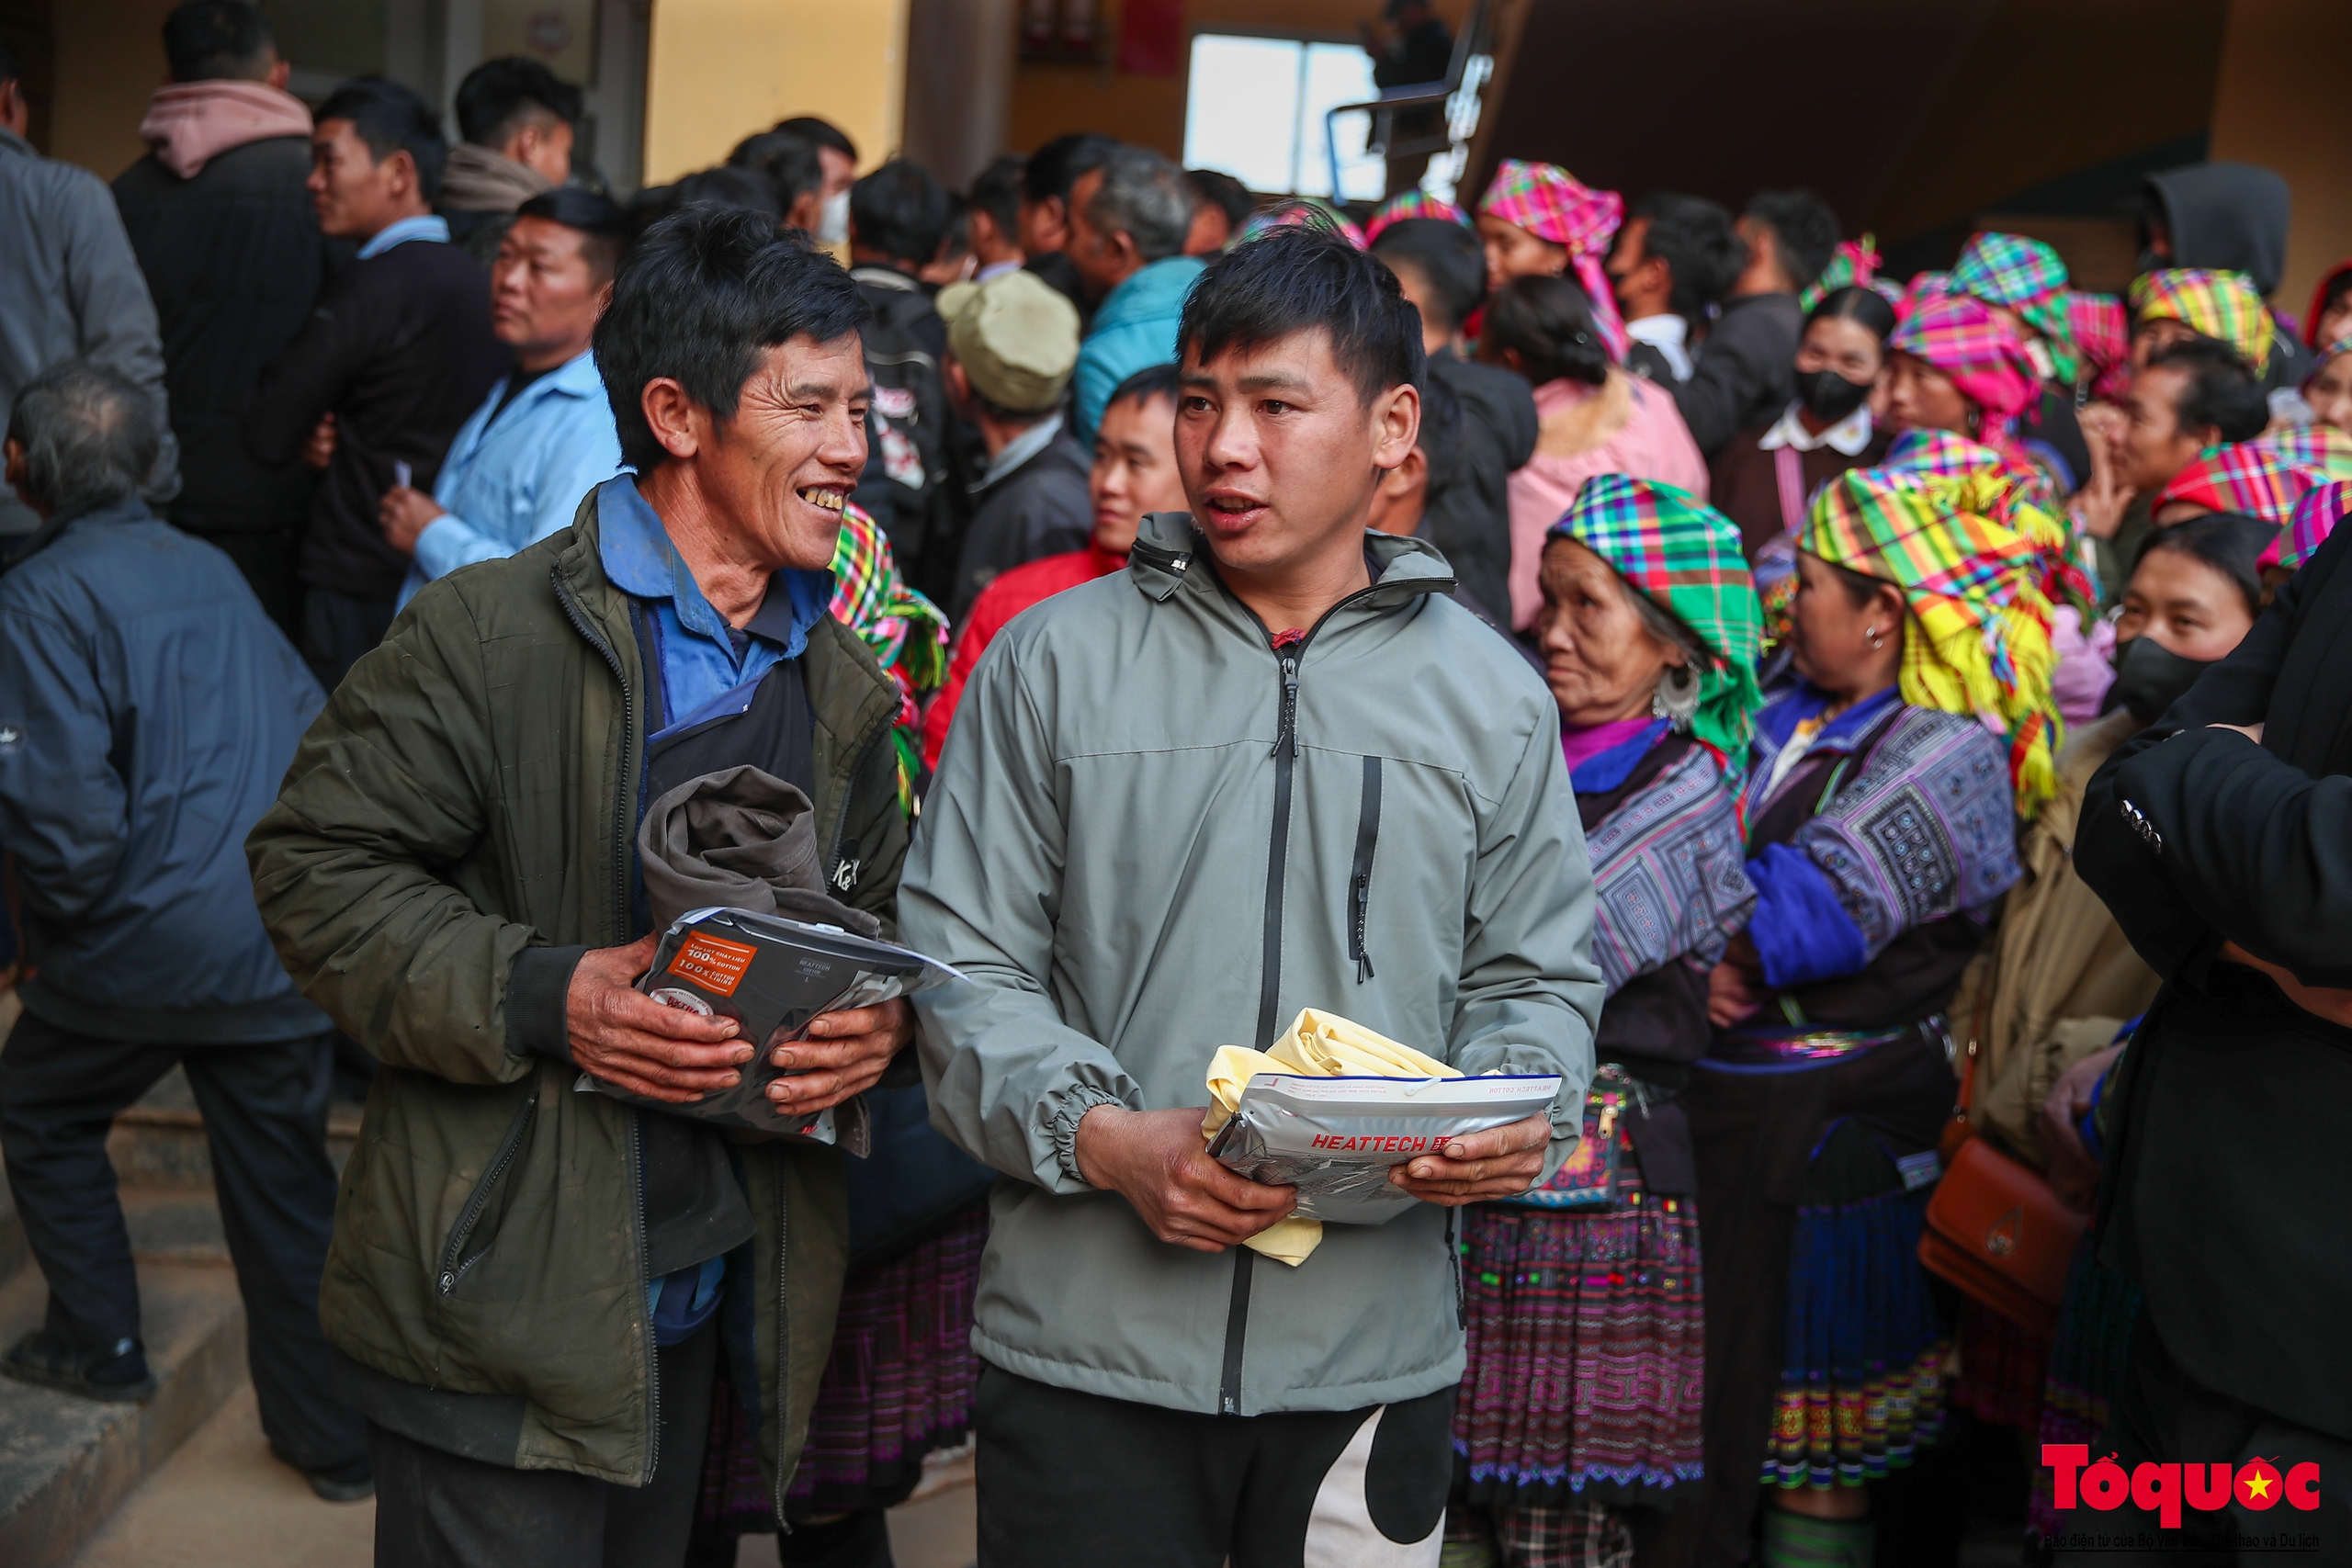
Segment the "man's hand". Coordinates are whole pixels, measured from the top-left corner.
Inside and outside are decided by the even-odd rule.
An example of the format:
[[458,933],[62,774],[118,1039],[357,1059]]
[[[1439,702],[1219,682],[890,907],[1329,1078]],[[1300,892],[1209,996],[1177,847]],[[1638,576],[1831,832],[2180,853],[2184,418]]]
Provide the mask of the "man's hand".
[[804,1116],[839,1104],[873,1087],[898,1052],[913,1038],[915,1020],[909,1003],[901,998],[876,1006],[821,1014],[808,1026],[808,1039],[778,1043],[771,1050],[771,1063],[796,1075],[770,1083],[764,1091],[779,1115]]
[[1708,1015],[1715,1028],[1732,1029],[1754,1015],[1770,997],[1770,988],[1763,980],[1761,962],[1747,931],[1743,931],[1732,938],[1722,959],[1709,974]]
[[2352,989],[2304,985],[2287,967],[2255,957],[2231,941],[2226,941],[2218,955],[2223,960],[2251,967],[2267,975],[2294,1005],[2315,1017],[2341,1027],[2352,1028]]
[[447,513],[431,496],[410,486],[396,486],[385,491],[379,502],[379,525],[388,543],[403,554],[413,554],[416,539],[430,523]]
[[2052,1191],[2068,1206],[2086,1214],[2093,1211],[2100,1169],[2082,1143],[2076,1124],[2089,1109],[2096,1087],[2124,1046],[2120,1043],[2083,1057],[2057,1078],[2039,1112],[2038,1129]]
[[1549,1117],[1539,1113],[1511,1123],[1450,1140],[1442,1154],[1420,1156],[1390,1168],[1390,1181],[1418,1199],[1444,1206],[1462,1206],[1475,1201],[1510,1197],[1524,1192],[1542,1173],[1551,1133]]
[[593,1076],[640,1096],[672,1103],[686,1103],[741,1081],[739,1068],[756,1054],[749,1043],[739,1040],[737,1021],[666,1007],[634,988],[634,983],[651,964],[659,938],[651,933],[624,947],[592,950],[584,954],[573,972],[566,998],[567,1029],[574,1063]]
[[2120,421],[2089,422],[2085,439],[2092,470],[2090,477],[2075,493],[2069,512],[2074,522],[2083,532],[2103,540],[2112,540],[2138,491],[2120,482],[2116,450],[2122,434]]
[[329,465],[337,445],[336,416],[331,412],[324,414],[305,443],[299,457],[302,465],[315,470],[323,471]]
[[1295,1188],[1255,1183],[1208,1156],[1201,1128],[1205,1107],[1140,1112],[1101,1104],[1087,1112],[1079,1124],[1074,1147],[1080,1173],[1091,1185],[1124,1195],[1159,1240],[1195,1250],[1218,1253],[1270,1227],[1295,1209]]

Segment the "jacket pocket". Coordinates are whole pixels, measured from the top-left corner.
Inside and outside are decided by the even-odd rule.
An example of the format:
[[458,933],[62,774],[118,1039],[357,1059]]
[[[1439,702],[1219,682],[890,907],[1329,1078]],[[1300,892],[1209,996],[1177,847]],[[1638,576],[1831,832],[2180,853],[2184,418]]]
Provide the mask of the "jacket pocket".
[[468,1273],[489,1253],[512,1197],[512,1184],[503,1180],[518,1157],[535,1123],[539,1093],[535,1089],[517,1109],[482,1175],[467,1200],[441,1250],[435,1273],[436,1292],[445,1299],[452,1296]]
[[1350,957],[1355,964],[1359,985],[1372,979],[1374,974],[1367,945],[1370,887],[1379,830],[1382,804],[1382,758],[1376,755],[1363,756],[1360,816],[1348,888],[1346,915]]

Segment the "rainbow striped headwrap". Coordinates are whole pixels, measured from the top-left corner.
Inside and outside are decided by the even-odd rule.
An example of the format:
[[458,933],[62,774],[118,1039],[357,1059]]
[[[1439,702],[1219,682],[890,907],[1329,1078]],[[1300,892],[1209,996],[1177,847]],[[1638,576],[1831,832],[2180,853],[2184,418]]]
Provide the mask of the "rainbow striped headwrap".
[[2275,451],[2290,463],[2316,470],[2323,479],[2352,479],[2352,436],[2329,424],[2314,423],[2283,429],[2275,434],[2259,436],[2252,444]]
[[2328,476],[2315,467],[2308,466],[2265,441],[2252,441],[2212,447],[2182,468],[2151,502],[2152,513],[2181,501],[2199,504],[2213,512],[2240,513],[2285,527],[2298,502]]
[[2352,481],[2338,479],[2313,487],[2296,504],[2285,531],[2264,552],[2257,566],[2279,565],[2290,570],[2298,569],[2323,545],[2345,516],[2352,512]]
[[2251,280],[2242,273],[2195,268],[2167,268],[2143,274],[2132,280],[2127,296],[2135,323],[2158,319],[2177,320],[2198,333],[2233,345],[2258,375],[2267,367],[2275,333],[2275,323]]
[[1965,294],[1938,294],[1925,297],[1888,340],[1888,349],[1907,354],[1942,372],[1982,413],[1977,437],[1986,446],[2006,451],[2015,445],[2015,424],[2019,416],[2039,403],[2042,382],[2017,333],[1978,299]]
[[892,736],[898,751],[900,804],[911,812],[913,778],[920,752],[917,695],[943,685],[947,671],[949,641],[946,617],[925,596],[907,586],[898,574],[888,542],[871,516],[854,503],[847,503],[831,567],[836,584],[830,613],[862,639],[899,688],[901,702]]
[[2079,375],[2080,364],[2067,309],[2069,274],[2058,254],[2048,244],[2018,235],[1987,231],[1973,236],[1951,273],[1951,288],[1988,304],[2015,310],[2020,319],[2041,334],[2057,379],[2072,384]]
[[1471,225],[1470,216],[1454,203],[1439,198],[1418,187],[1395,196],[1377,209],[1363,228],[1367,243],[1377,240],[1384,230],[1397,222],[1412,219],[1429,219],[1453,221],[1467,227]]
[[1715,657],[1716,663],[1701,671],[1701,703],[1690,726],[1694,738],[1711,750],[1730,774],[1745,758],[1756,712],[1763,705],[1755,672],[1762,640],[1762,620],[1736,526],[1726,517],[1679,488],[1619,474],[1603,474],[1587,479],[1566,513],[1552,526],[1547,536],[1574,538],[1610,564],[1627,583],[1682,622]]
[[2069,291],[2066,307],[2073,339],[2092,374],[2091,395],[2110,400],[2119,400],[2130,384],[2130,321],[2121,299],[2110,295]]
[[1861,468],[1832,479],[1817,494],[1800,547],[1827,561],[1899,587],[1917,623],[1905,638],[1898,688],[1905,703],[1974,718],[2006,739],[2017,811],[2029,820],[2057,790],[2052,754],[2059,725],[2051,687],[2056,661],[2050,637],[2052,606],[2041,589],[2042,555],[2031,540],[1993,518],[2001,500],[1999,481],[1984,474],[1953,478]]
[[1604,263],[1624,215],[1624,201],[1618,192],[1588,188],[1558,165],[1504,158],[1478,207],[1478,211],[1527,230],[1538,238],[1567,248],[1572,271],[1589,297],[1595,321],[1613,362],[1622,362],[1629,343]]
[[1824,299],[1841,288],[1857,286],[1871,287],[1884,261],[1875,248],[1874,233],[1866,232],[1857,241],[1840,241],[1834,248],[1831,259],[1819,276],[1799,292],[1798,302],[1801,310],[1808,313]]
[[2042,555],[2045,568],[2041,585],[2044,595],[2052,604],[2074,604],[2086,625],[2099,614],[2089,574],[2076,556],[2080,547],[2041,468],[1948,431],[1914,431],[1901,432],[1891,444],[1883,468],[1947,478],[1976,477],[1984,480],[1993,519],[2026,537]]

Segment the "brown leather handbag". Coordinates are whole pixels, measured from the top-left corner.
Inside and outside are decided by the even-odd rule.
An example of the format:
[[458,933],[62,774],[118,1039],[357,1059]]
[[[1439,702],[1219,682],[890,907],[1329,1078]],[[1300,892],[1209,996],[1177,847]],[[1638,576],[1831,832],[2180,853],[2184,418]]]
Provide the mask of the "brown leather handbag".
[[1918,1250],[1921,1265],[1981,1304],[2045,1339],[2054,1332],[2072,1259],[2087,1221],[2059,1200],[2040,1173],[1969,1132],[1968,1110],[1974,1087],[1977,1051],[1972,1039],[1954,1122],[1948,1128],[1942,1152],[1946,1168],[1928,1208]]

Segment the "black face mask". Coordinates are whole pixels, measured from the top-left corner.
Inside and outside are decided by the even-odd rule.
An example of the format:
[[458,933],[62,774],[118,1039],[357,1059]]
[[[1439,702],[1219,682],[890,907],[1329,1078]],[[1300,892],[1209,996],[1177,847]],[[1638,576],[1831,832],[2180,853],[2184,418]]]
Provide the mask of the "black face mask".
[[1805,409],[1816,418],[1834,424],[1850,415],[1868,396],[1871,384],[1852,382],[1833,369],[1826,368],[1812,372],[1796,372],[1797,395]]
[[2166,649],[2144,635],[2119,646],[2114,660],[2116,678],[2102,705],[2103,713],[2122,705],[2143,724],[2152,724],[2188,692],[2212,661],[2189,660]]

